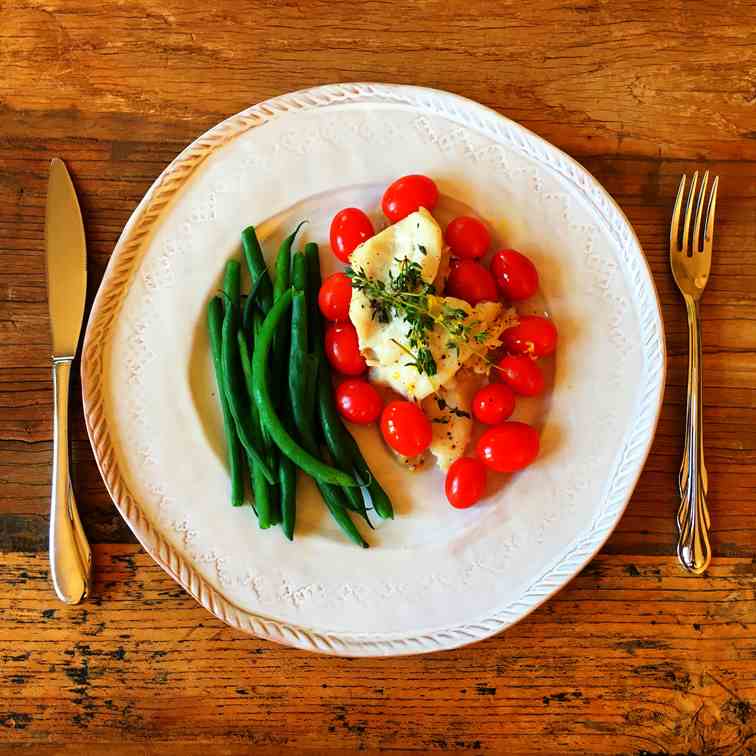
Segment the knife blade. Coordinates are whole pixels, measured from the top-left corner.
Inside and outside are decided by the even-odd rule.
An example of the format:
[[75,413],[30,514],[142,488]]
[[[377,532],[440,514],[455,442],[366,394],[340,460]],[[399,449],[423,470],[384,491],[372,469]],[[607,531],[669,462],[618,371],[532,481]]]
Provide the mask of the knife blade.
[[86,290],[86,245],[82,218],[77,196],[65,164],[58,157],[51,160],[47,199],[45,230],[47,284],[52,338],[53,358],[73,358],[76,352],[83,318]]
[[76,353],[83,318],[86,290],[86,245],[82,218],[77,196],[69,174],[62,160],[53,158],[50,167],[45,225],[46,271],[51,330],[54,398],[53,461],[49,549],[52,580],[57,595],[64,602],[74,604],[86,597],[89,590],[91,567],[91,551],[80,521],[69,475],[68,404],[71,366]]

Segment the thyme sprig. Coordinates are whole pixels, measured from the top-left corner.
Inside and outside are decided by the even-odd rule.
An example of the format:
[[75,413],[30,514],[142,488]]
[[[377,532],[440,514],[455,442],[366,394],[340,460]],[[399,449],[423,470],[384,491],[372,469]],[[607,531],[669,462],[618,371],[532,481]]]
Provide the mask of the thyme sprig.
[[408,326],[406,345],[393,341],[414,360],[407,364],[430,377],[437,374],[437,365],[430,346],[430,336],[436,324],[441,326],[449,336],[446,346],[459,354],[461,342],[469,341],[482,345],[488,338],[488,332],[474,330],[481,325],[479,320],[468,321],[467,310],[453,306],[442,300],[432,301],[436,294],[434,285],[423,280],[421,265],[406,258],[400,259],[397,272],[389,271],[389,282],[369,277],[363,268],[347,269],[353,287],[363,293],[370,301],[372,319],[385,324],[395,317],[404,319]]

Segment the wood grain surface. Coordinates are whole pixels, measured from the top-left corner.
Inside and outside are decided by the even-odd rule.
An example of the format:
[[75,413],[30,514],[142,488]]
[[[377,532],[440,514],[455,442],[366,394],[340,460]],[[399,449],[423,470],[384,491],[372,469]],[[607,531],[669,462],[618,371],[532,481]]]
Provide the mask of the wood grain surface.
[[[604,0],[513,2],[252,2],[0,0],[0,552],[0,752],[114,754],[238,753],[479,750],[515,753],[756,754],[756,37],[756,4]],[[72,412],[73,464],[82,519],[95,548],[97,582],[92,600],[74,609],[56,603],[49,585],[46,538],[50,476],[52,399],[43,251],[43,223],[48,161],[55,154],[67,160],[79,192],[88,236],[91,299],[122,226],[151,182],[185,144],[221,119],[267,97],[320,83],[354,80],[388,81],[437,87],[471,97],[519,121],[579,159],[617,199],[641,238],[664,306],[670,373],[654,448],[626,514],[599,556],[562,592],[513,629],[468,649],[400,660],[355,660],[320,657],[241,636],[198,607],[143,553],[109,501],[90,452],[75,384]],[[687,340],[685,318],[667,267],[667,223],[679,174],[706,167],[721,176],[712,278],[703,305],[706,446],[715,559],[703,579],[680,573],[674,555],[675,474],[680,460]]]

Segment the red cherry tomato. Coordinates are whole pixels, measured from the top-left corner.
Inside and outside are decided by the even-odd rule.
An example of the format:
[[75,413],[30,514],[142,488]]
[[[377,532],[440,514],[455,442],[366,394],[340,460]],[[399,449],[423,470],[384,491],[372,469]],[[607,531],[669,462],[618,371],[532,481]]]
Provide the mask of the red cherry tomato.
[[494,279],[489,271],[476,261],[468,259],[461,259],[454,262],[451,267],[446,285],[446,294],[466,301],[474,306],[483,301],[498,301],[498,293]]
[[515,396],[511,388],[502,383],[491,383],[478,390],[473,399],[472,406],[472,413],[476,420],[487,425],[497,425],[508,419],[514,411],[515,403]]
[[498,472],[507,473],[523,469],[535,460],[539,451],[539,437],[535,429],[525,423],[509,421],[494,427],[486,431],[479,440],[476,448],[477,456],[490,468]]
[[445,240],[454,255],[460,258],[478,259],[486,253],[491,241],[489,232],[485,225],[477,218],[468,216],[461,216],[454,219],[447,227],[445,233]]
[[479,459],[465,457],[456,460],[450,467],[447,473],[445,484],[445,491],[448,500],[453,507],[460,509],[468,508],[477,502],[484,495],[486,483],[486,470],[484,465]]
[[342,210],[333,218],[330,229],[330,243],[335,256],[344,263],[348,263],[350,255],[359,244],[373,236],[375,232],[372,223],[367,215],[361,210],[357,208],[347,208]]
[[402,219],[422,207],[430,211],[435,207],[438,199],[438,190],[434,182],[426,176],[415,174],[402,177],[393,182],[384,193],[382,200],[382,209],[386,217],[393,223]]
[[380,416],[383,406],[380,395],[373,385],[364,379],[354,378],[341,382],[336,389],[336,404],[340,413],[346,420],[358,424],[369,424],[373,422]]
[[403,456],[412,457],[419,455],[429,447],[432,440],[432,427],[429,420],[417,405],[409,401],[395,400],[386,405],[381,415],[381,431],[386,442],[390,447]]
[[547,356],[555,351],[557,343],[557,332],[556,328],[551,320],[540,316],[521,316],[519,324],[504,331],[501,338],[504,345],[509,352],[537,357]]
[[337,272],[326,278],[321,285],[318,296],[318,302],[320,310],[324,317],[332,321],[348,320],[349,314],[349,309],[352,293],[351,281],[345,273]]
[[535,266],[529,258],[513,249],[504,249],[495,253],[491,261],[491,270],[503,294],[511,301],[517,301],[529,298],[537,291],[539,284],[539,278]]
[[325,338],[325,351],[329,362],[334,369],[343,374],[353,376],[361,375],[367,368],[366,362],[359,350],[358,337],[354,326],[350,323],[329,323],[326,329]]
[[497,374],[500,379],[519,395],[532,397],[541,394],[544,389],[544,380],[543,373],[533,359],[524,355],[505,355],[497,364],[498,369]]

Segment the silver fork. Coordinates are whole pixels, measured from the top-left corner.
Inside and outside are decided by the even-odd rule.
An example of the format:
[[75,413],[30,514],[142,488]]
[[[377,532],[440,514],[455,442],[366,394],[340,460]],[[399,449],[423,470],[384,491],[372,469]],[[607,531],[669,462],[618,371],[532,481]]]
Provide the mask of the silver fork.
[[689,356],[684,451],[678,482],[681,501],[677,516],[678,536],[678,558],[685,569],[696,574],[703,573],[711,560],[711,548],[709,539],[710,519],[706,501],[708,490],[708,476],[704,461],[702,411],[702,354],[699,303],[708,280],[711,266],[713,231],[718,183],[718,176],[713,180],[704,217],[704,207],[709,174],[706,170],[697,194],[698,172],[693,175],[683,214],[683,202],[685,195],[686,175],[681,178],[673,212],[670,231],[670,260],[673,276],[685,302],[689,332]]

